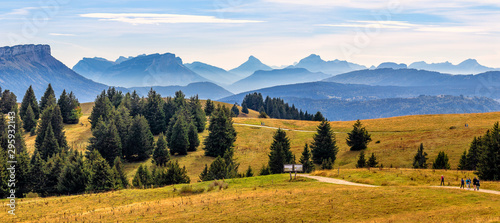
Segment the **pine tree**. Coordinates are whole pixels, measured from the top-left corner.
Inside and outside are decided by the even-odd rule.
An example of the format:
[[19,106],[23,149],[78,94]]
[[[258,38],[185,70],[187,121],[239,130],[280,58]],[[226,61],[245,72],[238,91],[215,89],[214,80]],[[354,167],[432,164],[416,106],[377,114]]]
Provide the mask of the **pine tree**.
[[174,161],[171,161],[167,163],[167,168],[166,166],[167,171],[165,176],[166,180],[165,181],[167,185],[174,184],[190,183],[190,179],[187,174],[187,172],[185,166],[181,169],[177,161],[173,162]]
[[20,109],[20,115],[22,120],[24,121],[27,119],[25,118],[28,107],[31,106],[35,121],[36,120],[38,120],[40,113],[37,100],[33,89],[31,85],[30,85],[23,98]]
[[153,161],[152,159],[153,164],[157,165],[158,166],[165,166],[166,164],[170,159],[170,153],[167,148],[167,143],[163,134],[164,133],[160,133],[158,140],[157,140],[153,154]]
[[436,159],[433,164],[433,169],[450,169],[450,166],[448,157],[446,153],[443,152],[445,151],[440,151],[437,156]]
[[246,114],[250,113],[249,112],[248,108],[246,104],[243,104],[242,107],[242,113]]
[[94,150],[98,150],[101,155],[109,164],[113,164],[114,159],[117,157],[122,157],[122,149],[121,140],[115,124],[112,122],[108,124],[105,123],[101,120],[99,120],[98,124],[92,131],[93,137],[89,139],[89,146],[87,147],[88,151],[92,152]]
[[71,102],[66,92],[66,90],[63,90],[63,91],[59,98],[57,103],[61,110],[62,120],[63,118],[63,123],[68,123],[69,117],[72,109],[71,106]]
[[223,158],[225,162],[226,166],[226,172],[225,179],[228,179],[238,177],[238,173],[239,163],[236,162],[236,159],[232,158],[234,157],[234,147],[232,147],[225,151]]
[[190,98],[190,100],[189,105],[193,122],[193,123],[196,127],[198,132],[200,133],[204,131],[207,119],[206,118],[206,114],[204,110],[203,111],[202,106],[198,98],[198,95],[195,96]]
[[363,168],[367,165],[365,157],[364,151],[361,151],[359,155],[359,158],[356,165],[356,168]]
[[427,163],[426,163],[428,159],[427,157],[427,153],[423,151],[424,149],[423,144],[421,143],[419,148],[415,156],[414,157],[413,167],[416,168],[423,168],[423,169],[427,168]]
[[[26,151],[26,146],[23,135],[24,135],[24,131],[21,127],[23,124],[18,112],[18,107],[16,103],[9,111],[12,111],[15,115],[10,117],[11,113],[8,113],[8,116],[9,122],[14,122],[15,130],[14,136],[15,142],[13,143],[15,147],[16,154],[19,154],[25,151]],[[7,144],[4,148],[8,148]],[[8,138],[10,139],[10,135]]]
[[121,103],[124,96],[122,92],[123,91],[119,91],[114,87],[109,87],[107,91],[107,95],[110,101],[115,108],[117,108]]
[[479,138],[474,137],[473,141],[471,143],[469,150],[467,154],[467,165],[466,169],[469,170],[475,170],[477,169],[477,165],[479,162],[483,148],[482,141],[483,143],[482,137],[477,137]]
[[127,144],[129,139],[129,128],[132,122],[129,111],[124,105],[120,105],[117,110],[115,110],[113,115],[114,119],[113,120],[116,126],[117,131],[119,136],[121,140],[122,150],[122,154],[125,155],[125,154],[124,150],[127,148]]
[[68,157],[68,158],[64,167],[60,175],[57,186],[59,193],[64,194],[74,194],[81,193],[85,191],[89,183],[90,177],[90,171],[85,163],[81,154],[75,151]]
[[187,155],[187,152],[189,147],[188,128],[188,124],[183,115],[179,115],[169,134],[170,136],[168,142],[168,146],[172,155],[176,154],[176,153],[180,155]]
[[136,173],[132,182],[134,187],[149,187],[152,183],[152,178],[151,174],[148,169],[147,166],[140,165]]
[[215,108],[214,103],[209,99],[207,99],[206,102],[204,110],[207,116],[211,116],[211,115]]
[[102,121],[106,122],[111,119],[112,119],[112,113],[114,108],[106,94],[104,90],[96,99],[94,103],[94,106],[91,113],[89,117],[89,121],[91,124],[91,128],[94,129],[97,125],[100,117],[101,119],[102,117]]
[[317,132],[312,139],[314,140],[311,145],[312,158],[314,163],[320,164],[326,159],[330,158],[334,164],[338,150],[338,146],[337,148],[336,143],[335,137],[331,129],[330,124],[326,121],[322,121],[317,128]]
[[126,149],[124,151],[125,158],[130,161],[135,160],[144,160],[148,158],[153,150],[154,146],[154,139],[146,119],[141,115],[137,115],[133,120],[128,132],[129,132],[129,135]]
[[267,166],[263,165],[260,170],[259,173],[260,176],[269,175],[271,174],[270,168]]
[[18,108],[17,107],[17,99],[16,95],[8,90],[5,90],[2,95],[2,97],[0,100],[0,109],[3,114],[7,114],[7,113],[12,111],[11,109],[14,107]]
[[59,145],[52,129],[52,125],[49,123],[48,127],[44,135],[44,139],[40,148],[42,148],[38,150],[40,156],[43,160],[47,160],[54,155],[61,152],[62,151]]
[[215,111],[214,111],[210,120],[209,130],[209,134],[204,143],[205,147],[204,148],[206,156],[210,156],[215,157],[224,155],[225,151],[233,147],[236,140],[237,134],[233,126],[233,122],[230,114],[230,110],[225,107],[221,107],[220,104]]
[[369,167],[376,167],[378,164],[377,160],[376,162],[376,158],[373,152],[371,156],[368,160],[366,164]]
[[17,153],[15,158],[17,162],[16,165],[16,171],[15,175],[16,192],[15,190],[16,197],[20,198],[24,197],[26,193],[30,192],[31,188],[31,184],[30,183],[33,178],[31,174],[30,173],[30,158],[27,152],[25,151],[20,152],[22,153]]
[[480,179],[496,181],[500,180],[500,129],[499,122],[496,122],[491,130],[487,132],[483,139],[484,140],[483,145],[481,150],[480,148],[481,154],[479,160],[477,164],[476,173]]
[[100,154],[97,150],[93,150],[90,155],[88,161],[90,169],[90,177],[89,184],[87,189],[91,191],[105,191],[113,189],[115,184],[114,180],[114,176],[112,171],[108,163]]
[[307,142],[304,147],[304,149],[300,158],[299,161],[303,166],[303,172],[308,173],[312,172],[314,169],[314,165],[312,161],[311,160],[311,155]]
[[321,112],[318,111],[314,116],[312,120],[313,121],[321,121],[321,122],[325,121],[325,119]]
[[233,118],[234,117],[237,117],[239,114],[239,110],[236,103],[235,103],[231,109],[232,113]]
[[[45,139],[45,135],[50,124],[54,137],[57,141],[57,144],[61,150],[66,150],[67,146],[66,136],[63,130],[64,126],[63,125],[61,113],[58,105],[49,107],[42,112],[40,123],[37,129],[37,136],[35,140],[35,148],[38,150],[47,150],[41,147]],[[48,155],[44,152],[41,152],[42,157],[49,158],[44,155]]]
[[74,92],[70,92],[69,96],[69,103],[70,103],[69,107],[71,108],[67,122],[69,124],[78,124],[79,122],[80,117],[82,117],[83,116],[79,101],[78,100],[73,93]]
[[144,106],[144,116],[147,120],[149,124],[151,131],[153,135],[157,135],[161,133],[166,131],[165,118],[165,114],[163,110],[163,106],[164,102],[160,94],[159,94],[151,88],[148,94],[147,100]]
[[40,111],[44,111],[45,109],[54,105],[56,105],[56,100],[54,91],[51,85],[50,83],[41,99],[40,104]]
[[212,180],[225,179],[226,175],[226,163],[224,159],[222,157],[218,156],[211,164],[209,170],[208,169],[208,174],[207,181],[210,180]]
[[142,101],[140,97],[135,90],[134,90],[131,96],[130,104],[130,108],[129,108],[131,117],[134,117],[138,115],[142,114],[143,109],[143,105]]
[[348,146],[350,146],[350,150],[352,151],[356,151],[363,150],[367,148],[367,144],[371,141],[371,137],[370,135],[362,125],[359,119],[358,119],[353,126],[353,130],[347,134],[349,135],[348,136],[346,140]]
[[198,137],[198,130],[194,124],[192,122],[189,126],[188,132],[188,136],[189,146],[187,150],[188,151],[196,151],[198,146],[200,145],[200,141]]
[[331,158],[327,158],[329,159],[325,159],[322,161],[321,168],[321,169],[326,170],[324,169],[328,170],[333,169],[333,162]]
[[163,105],[163,109],[165,114],[165,124],[167,131],[170,126],[170,122],[172,118],[176,114],[177,110],[177,108],[172,98],[171,97],[167,97],[166,101]]
[[253,171],[250,165],[249,165],[247,170],[245,174],[245,177],[253,177],[254,175]]
[[115,182],[118,189],[127,188],[129,184],[126,173],[125,173],[121,158],[120,157],[116,157],[114,161],[113,169],[112,170],[114,174],[115,178]]
[[60,153],[53,156],[47,161],[45,166],[46,176],[44,188],[43,190],[45,195],[53,195],[58,194],[58,184],[59,178],[64,167],[64,161],[62,157],[60,157],[65,155],[62,153]]
[[45,162],[42,158],[38,152],[35,152],[31,159],[29,172],[30,178],[31,190],[36,193],[43,195],[44,191],[46,177],[45,172]]
[[28,107],[26,111],[25,115],[23,119],[23,128],[28,132],[29,132],[34,128],[36,128],[37,121],[35,117],[35,115],[31,106],[32,105],[28,105]]
[[292,163],[292,154],[290,150],[290,141],[286,134],[285,130],[278,129],[275,133],[273,137],[273,143],[271,144],[268,165],[270,167],[271,173],[275,174],[278,173],[283,173],[283,168],[284,164]]
[[185,107],[186,106],[185,95],[182,91],[179,91],[175,92],[174,102],[177,108]]
[[206,181],[211,180],[208,177],[208,167],[206,163],[205,166],[205,167],[202,172],[199,176],[199,179],[202,181]]
[[7,169],[6,162],[7,164],[7,157],[6,153],[3,148],[0,147],[0,196],[3,198],[7,197],[10,193],[10,189],[8,186],[8,179],[10,174],[8,170]]
[[467,161],[467,151],[464,151],[459,161],[458,168],[458,170],[467,170],[468,166]]

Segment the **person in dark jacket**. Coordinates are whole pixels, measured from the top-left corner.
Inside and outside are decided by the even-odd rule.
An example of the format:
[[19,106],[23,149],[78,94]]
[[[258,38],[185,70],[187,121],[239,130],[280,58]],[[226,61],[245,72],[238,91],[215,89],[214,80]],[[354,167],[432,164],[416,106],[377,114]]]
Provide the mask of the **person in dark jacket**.
[[461,188],[465,189],[465,182],[463,178],[462,177],[461,182],[460,188],[463,189]]
[[476,190],[477,183],[477,179],[475,176],[473,180],[473,186],[475,192]]

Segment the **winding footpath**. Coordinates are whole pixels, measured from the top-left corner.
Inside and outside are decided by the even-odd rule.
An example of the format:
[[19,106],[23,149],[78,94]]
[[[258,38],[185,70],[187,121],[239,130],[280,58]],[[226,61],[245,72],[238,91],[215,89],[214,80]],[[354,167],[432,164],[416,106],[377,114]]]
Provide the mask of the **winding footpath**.
[[[317,131],[298,130],[282,128],[267,126],[257,125],[249,124],[237,123],[233,123],[233,125],[238,125],[242,126],[255,127],[263,128],[274,129],[279,129],[287,131],[305,132],[314,133]],[[336,133],[340,133],[338,132],[333,132]]]
[[[365,184],[355,183],[343,180],[333,178],[317,176],[312,176],[308,174],[297,174],[297,176],[299,176],[314,179],[319,181],[320,182],[330,183],[334,184],[345,185],[353,186],[372,187],[380,187],[378,186]],[[493,194],[500,195],[500,191],[491,190],[485,189],[480,189],[478,192]],[[458,187],[448,186],[428,186],[433,188],[452,189],[458,189],[465,190]],[[469,191],[474,192],[472,189]]]

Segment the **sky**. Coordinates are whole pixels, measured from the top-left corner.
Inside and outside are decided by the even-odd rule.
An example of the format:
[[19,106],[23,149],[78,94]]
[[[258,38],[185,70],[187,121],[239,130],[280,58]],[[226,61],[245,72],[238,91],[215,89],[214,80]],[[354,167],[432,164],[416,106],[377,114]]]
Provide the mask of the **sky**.
[[235,68],[253,55],[269,66],[290,65],[311,54],[318,54],[325,60],[345,60],[367,66],[377,65],[383,62],[411,63],[416,61],[437,62],[449,61],[455,64],[470,58],[477,59],[482,65],[500,68],[500,1],[496,0],[283,0],[165,0],[151,1],[117,0],[82,1],[70,0],[40,0],[34,1],[2,0],[0,7],[0,46],[10,46],[22,44],[49,44],[55,57],[71,68],[83,57],[101,57],[114,61],[120,56],[133,56],[156,53],[173,53],[182,58],[184,63],[198,61],[227,69]]

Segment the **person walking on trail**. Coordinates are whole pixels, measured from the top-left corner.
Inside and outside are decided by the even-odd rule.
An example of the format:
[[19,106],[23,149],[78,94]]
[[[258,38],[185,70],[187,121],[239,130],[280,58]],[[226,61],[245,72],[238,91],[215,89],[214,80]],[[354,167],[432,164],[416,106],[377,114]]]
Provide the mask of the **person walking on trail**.
[[471,181],[469,177],[466,181],[467,187],[469,191],[471,187],[470,188]]
[[479,191],[480,183],[480,181],[478,177],[476,184],[477,190],[478,191]]
[[474,191],[476,191],[477,181],[476,177],[474,177],[473,182]]
[[461,183],[460,188],[463,189],[461,188],[465,189],[465,184],[464,186],[465,182],[463,178],[461,178]]
[[442,174],[441,178],[441,182],[440,186],[444,186],[444,177]]

